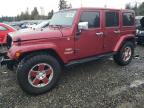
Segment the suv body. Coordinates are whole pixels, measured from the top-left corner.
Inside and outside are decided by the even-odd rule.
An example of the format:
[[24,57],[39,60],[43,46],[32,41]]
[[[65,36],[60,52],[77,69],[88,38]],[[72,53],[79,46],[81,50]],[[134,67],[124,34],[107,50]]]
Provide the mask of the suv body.
[[97,8],[80,8],[78,9],[73,9],[60,11],[54,14],[53,18],[52,18],[50,23],[49,28],[38,31],[31,32],[27,33],[20,33],[16,32],[9,35],[8,42],[8,47],[9,49],[7,53],[7,57],[2,60],[1,64],[6,64],[9,69],[12,69],[15,64],[17,67],[17,73],[18,81],[23,90],[29,93],[36,94],[44,93],[54,87],[59,78],[61,71],[61,67],[64,65],[68,66],[73,64],[86,62],[89,61],[94,60],[105,57],[114,56],[114,60],[120,65],[126,65],[130,63],[132,56],[134,52],[135,38],[135,32],[136,32],[134,19],[135,17],[134,11],[130,10],[107,9]]

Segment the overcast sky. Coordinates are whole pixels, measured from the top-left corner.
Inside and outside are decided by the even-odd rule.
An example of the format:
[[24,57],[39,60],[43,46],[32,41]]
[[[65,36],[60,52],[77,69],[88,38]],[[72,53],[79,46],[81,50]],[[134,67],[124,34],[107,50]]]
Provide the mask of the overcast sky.
[[[58,6],[59,0],[1,0],[0,5],[1,3],[0,8],[0,16],[16,16],[16,15],[21,13],[21,11],[25,11],[27,7],[28,8],[30,12],[35,6],[38,7],[40,14],[43,13],[41,14],[46,14],[52,9],[54,9],[54,11],[58,11]],[[74,8],[81,7],[81,1],[82,1],[82,6],[85,7],[102,7],[107,6],[109,8],[124,8],[125,6],[125,4],[129,3],[129,2],[133,4],[137,1],[139,3],[144,2],[144,0],[72,0],[67,0],[69,4],[70,2]]]

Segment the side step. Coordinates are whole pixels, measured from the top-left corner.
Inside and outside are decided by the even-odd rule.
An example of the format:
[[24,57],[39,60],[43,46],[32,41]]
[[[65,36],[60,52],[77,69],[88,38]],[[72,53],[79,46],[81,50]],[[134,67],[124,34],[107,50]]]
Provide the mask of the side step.
[[90,57],[78,60],[76,60],[72,61],[65,65],[67,67],[72,65],[85,63],[88,62],[97,60],[102,59],[104,59],[110,57],[114,55],[114,53],[109,53],[102,55],[98,56]]

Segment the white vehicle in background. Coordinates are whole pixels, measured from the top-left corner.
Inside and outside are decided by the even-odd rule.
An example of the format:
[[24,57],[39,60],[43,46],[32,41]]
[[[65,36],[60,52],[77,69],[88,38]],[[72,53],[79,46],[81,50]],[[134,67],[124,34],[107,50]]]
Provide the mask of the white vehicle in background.
[[37,25],[32,28],[34,29],[38,29],[45,28],[49,25],[50,21],[51,20],[46,20],[48,21],[44,21]]
[[28,28],[32,28],[36,26],[38,24],[33,23],[35,24],[27,24],[26,27]]
[[26,32],[36,30],[41,30],[43,28],[49,27],[48,26],[50,22],[50,20],[46,20],[44,21],[43,21],[37,25],[32,25],[27,28],[19,30],[19,32]]

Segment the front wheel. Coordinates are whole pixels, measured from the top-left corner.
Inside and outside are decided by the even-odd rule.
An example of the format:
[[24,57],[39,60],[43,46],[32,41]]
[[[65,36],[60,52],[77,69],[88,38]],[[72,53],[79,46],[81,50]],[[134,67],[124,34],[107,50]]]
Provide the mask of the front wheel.
[[119,65],[123,66],[127,65],[131,62],[134,52],[134,44],[131,42],[126,42],[122,47],[114,56],[114,61]]
[[53,57],[49,55],[38,55],[33,57],[32,57],[28,60],[24,62],[21,62],[18,67],[17,74],[17,78],[20,85],[22,89],[26,92],[30,94],[34,94],[36,95],[44,93],[52,89],[56,84],[60,76],[61,70],[60,66],[57,60]]

